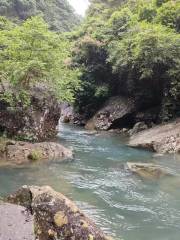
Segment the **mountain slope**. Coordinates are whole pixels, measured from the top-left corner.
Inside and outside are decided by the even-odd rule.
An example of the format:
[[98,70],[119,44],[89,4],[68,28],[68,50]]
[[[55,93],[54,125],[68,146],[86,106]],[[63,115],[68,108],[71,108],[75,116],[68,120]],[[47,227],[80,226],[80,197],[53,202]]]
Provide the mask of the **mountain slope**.
[[13,20],[20,21],[22,21],[28,18],[28,17],[40,14],[44,16],[44,18],[49,25],[52,30],[59,31],[69,31],[73,29],[80,21],[80,16],[76,15],[73,9],[70,5],[67,0],[3,0],[1,1],[0,2],[0,15],[5,16]]

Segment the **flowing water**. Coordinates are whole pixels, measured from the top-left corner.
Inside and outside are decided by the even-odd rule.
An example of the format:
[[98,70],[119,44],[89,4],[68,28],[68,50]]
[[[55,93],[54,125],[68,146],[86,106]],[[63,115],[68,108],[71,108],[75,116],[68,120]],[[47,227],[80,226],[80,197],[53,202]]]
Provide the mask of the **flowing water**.
[[[125,240],[180,240],[180,157],[174,155],[158,157],[147,151],[133,149],[125,146],[126,139],[117,135],[108,133],[102,133],[98,135],[90,135],[83,129],[74,126],[66,125],[61,125],[58,140],[65,145],[74,149],[75,153],[75,161],[65,163],[51,162],[19,167],[0,167],[0,195],[4,195],[15,190],[22,185],[26,184],[49,185],[74,200],[83,211],[89,215],[103,230],[118,240],[122,238]],[[175,176],[164,178],[160,180],[144,180],[137,176],[130,173],[125,167],[127,161],[158,163],[163,166],[170,168]]]

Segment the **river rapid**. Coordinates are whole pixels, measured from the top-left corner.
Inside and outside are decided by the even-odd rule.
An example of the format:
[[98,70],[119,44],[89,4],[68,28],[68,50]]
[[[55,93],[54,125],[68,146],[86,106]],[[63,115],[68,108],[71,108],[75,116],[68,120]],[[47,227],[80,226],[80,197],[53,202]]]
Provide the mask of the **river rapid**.
[[[60,125],[59,135],[57,141],[74,150],[75,154],[75,158],[73,162],[59,163],[59,161],[43,163],[36,163],[32,165],[17,167],[0,167],[0,195],[2,196],[14,191],[19,187],[25,184],[30,185],[49,185],[74,200],[83,211],[90,217],[106,232],[117,240],[180,240],[180,157],[176,155],[172,155],[156,156],[151,152],[130,148],[126,146],[127,138],[111,133],[103,132],[96,135],[91,135],[82,128],[69,125]],[[126,165],[127,161],[132,162],[142,162],[159,164],[170,169],[175,176],[171,177],[167,177],[160,180],[146,180],[132,174],[127,170]]]

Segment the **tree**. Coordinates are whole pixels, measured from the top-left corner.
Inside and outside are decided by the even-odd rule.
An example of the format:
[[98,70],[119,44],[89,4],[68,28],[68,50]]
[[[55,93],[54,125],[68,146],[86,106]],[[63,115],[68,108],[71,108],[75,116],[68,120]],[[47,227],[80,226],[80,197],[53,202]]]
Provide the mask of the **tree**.
[[[134,98],[138,109],[143,110],[151,107],[158,106],[161,113],[159,115],[161,119],[170,118],[177,116],[180,99],[179,68],[180,70],[179,58],[180,54],[179,27],[180,6],[178,1],[172,0],[127,0],[123,1],[109,0],[104,1],[100,0],[92,0],[88,14],[83,25],[76,34],[76,38],[77,44],[82,43],[78,48],[79,50],[73,59],[74,66],[78,66],[82,70],[83,82],[85,86],[80,93],[81,101],[76,101],[77,106],[83,105],[83,111],[87,113],[89,108],[95,109],[94,105],[98,106],[96,101],[98,96],[106,96],[106,98],[99,98],[98,101],[102,103],[108,96],[123,95]],[[83,41],[85,35],[92,39],[91,43]],[[104,78],[100,73],[104,73]]]
[[161,5],[161,6],[157,11],[157,16],[155,20],[158,23],[162,23],[160,24],[176,29],[179,33],[180,31],[180,2],[178,1],[169,1],[165,3]]
[[48,23],[51,30],[58,31],[62,32],[71,30],[79,24],[81,19],[80,18],[74,11],[72,7],[70,5],[67,0],[50,0],[52,1],[46,0],[1,0],[0,3],[0,15],[5,16],[13,21],[17,23],[21,22],[33,16],[41,15],[46,22]]
[[60,99],[69,101],[73,100],[73,90],[79,88],[79,82],[78,78],[79,70],[71,70],[65,61],[69,56],[70,48],[70,44],[63,35],[59,35],[48,30],[48,26],[41,17],[32,17],[19,26],[17,26],[10,30],[0,30],[0,62],[1,60],[0,69],[1,79],[7,82],[15,88],[26,92],[30,91],[31,87],[40,83],[43,84],[48,85],[50,90]]

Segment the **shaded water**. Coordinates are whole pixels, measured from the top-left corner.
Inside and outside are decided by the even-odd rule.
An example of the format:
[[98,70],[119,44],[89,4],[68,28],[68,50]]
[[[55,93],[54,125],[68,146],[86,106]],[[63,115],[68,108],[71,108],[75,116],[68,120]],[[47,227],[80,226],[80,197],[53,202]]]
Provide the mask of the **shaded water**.
[[[50,185],[57,190],[75,200],[79,207],[92,217],[101,228],[118,240],[122,238],[125,240],[180,240],[180,158],[174,155],[159,157],[154,157],[152,153],[145,151],[133,149],[128,147],[124,144],[126,140],[117,135],[106,133],[102,133],[97,136],[91,136],[83,129],[68,125],[62,125],[60,133],[59,141],[65,145],[73,148],[75,152],[75,161],[64,163],[52,162],[21,167],[22,168],[4,167],[0,167],[0,195],[4,195],[15,190],[23,184]],[[177,177],[166,178],[156,181],[150,181],[144,180],[132,174],[126,170],[125,165],[127,161],[146,162],[150,162],[157,163],[170,168]]]

